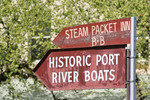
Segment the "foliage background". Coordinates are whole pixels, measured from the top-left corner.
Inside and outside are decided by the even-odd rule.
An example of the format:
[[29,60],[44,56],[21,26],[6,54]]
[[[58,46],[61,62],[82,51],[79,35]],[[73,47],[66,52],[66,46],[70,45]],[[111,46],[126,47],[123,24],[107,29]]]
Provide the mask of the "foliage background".
[[[31,77],[37,80],[32,71],[33,67],[34,67],[33,62],[41,58],[49,48],[58,48],[50,42],[55,38],[58,33],[65,27],[97,22],[129,17],[133,16],[137,17],[137,54],[141,54],[139,59],[143,58],[149,61],[149,50],[150,50],[148,46],[149,44],[148,40],[150,35],[150,0],[60,0],[56,1],[52,0],[1,0],[0,3],[0,62],[0,83],[3,82],[10,83],[12,78],[18,78],[21,80],[27,79],[27,78]],[[45,38],[46,35],[49,38]]]

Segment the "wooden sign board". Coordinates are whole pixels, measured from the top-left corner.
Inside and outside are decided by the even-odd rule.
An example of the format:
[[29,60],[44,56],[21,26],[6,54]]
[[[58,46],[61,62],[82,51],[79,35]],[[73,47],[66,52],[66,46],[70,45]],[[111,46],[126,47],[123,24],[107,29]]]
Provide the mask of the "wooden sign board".
[[123,19],[111,20],[103,22],[93,23],[81,25],[69,27],[64,28],[57,36],[52,42],[61,48],[72,48],[85,47],[102,46],[111,45],[115,45],[130,44],[130,40],[131,26],[131,18],[125,18]]
[[65,49],[61,49],[49,50],[36,67],[35,66],[34,72],[35,74],[49,90],[66,90],[83,89],[87,89],[108,88],[125,88],[125,75],[126,59],[126,55],[124,46],[112,46],[107,47],[102,47],[104,48],[96,47],[85,48]]

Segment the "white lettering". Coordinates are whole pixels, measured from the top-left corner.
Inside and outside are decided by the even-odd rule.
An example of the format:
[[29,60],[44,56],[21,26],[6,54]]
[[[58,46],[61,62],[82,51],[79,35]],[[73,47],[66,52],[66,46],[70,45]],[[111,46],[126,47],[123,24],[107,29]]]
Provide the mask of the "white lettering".
[[104,81],[104,76],[102,70],[99,70],[98,82],[99,81],[101,80]]
[[63,83],[67,82],[66,81],[67,73],[66,71],[64,76],[63,72],[61,72]]
[[84,35],[83,33],[82,35],[82,30],[83,29],[79,28],[79,37],[83,37]]
[[124,21],[126,22],[121,22],[121,31],[125,31],[130,30],[131,24],[130,26],[130,21]]
[[110,71],[110,76],[112,76],[112,78],[109,77],[109,80],[112,81],[115,79],[115,75],[111,73],[116,71],[113,69],[111,70]]
[[54,69],[54,58],[53,56],[51,61],[51,56],[49,59],[49,68],[51,68],[51,63],[53,66]]
[[104,70],[105,74],[105,79],[107,82],[107,78],[109,70]]
[[[102,64],[105,65],[108,63],[108,58],[107,55],[105,54],[102,56]],[[105,60],[104,60],[104,57],[105,57]],[[104,62],[105,61],[105,62]]]
[[77,71],[74,71],[74,82],[78,82],[78,76],[79,76]]
[[77,34],[77,28],[75,28],[74,31],[74,38],[78,38],[79,36]]
[[96,26],[92,26],[92,35],[94,35],[95,27]]
[[66,60],[65,65],[66,63],[66,67],[68,67],[68,62],[69,56],[64,56],[65,60]]
[[118,56],[120,56],[120,54],[114,54],[115,57],[116,55],[116,65],[118,65]]
[[85,82],[91,81],[90,80],[90,72],[89,71],[85,71]]
[[57,83],[57,73],[56,72],[52,72],[52,83]]
[[71,56],[69,60],[69,63],[71,67],[74,67],[75,63],[75,59],[74,56]]
[[96,55],[96,66],[98,66],[98,64],[101,60],[101,55]]
[[66,30],[65,33],[67,35],[66,39],[69,39],[70,37],[70,35],[68,33],[69,30]]
[[100,36],[100,45],[104,45],[105,44],[104,37],[102,36]]
[[63,59],[63,57],[59,57],[59,62],[62,64],[57,66],[61,68],[65,65],[64,64],[63,61],[60,59]]
[[110,33],[113,32],[112,29],[112,23],[109,23],[109,31]]
[[72,79],[72,74],[71,76],[72,72],[70,70],[68,73],[68,82],[71,83],[72,82],[71,77]]
[[92,64],[90,63],[88,63],[88,58],[92,58],[91,57],[89,54],[86,58],[86,65],[89,66]]
[[96,38],[94,37],[92,37],[92,46],[96,46],[97,44]]
[[83,26],[83,32],[84,36],[88,36],[88,27],[86,27],[86,30]]
[[81,58],[82,60],[81,56],[76,56],[76,66],[82,66],[81,63]]
[[117,22],[113,23],[114,25],[114,32],[116,32],[116,26]]
[[87,36],[88,36],[88,30],[89,32],[88,27],[83,27],[81,28],[76,28],[70,29],[65,31],[66,37],[66,39],[70,39],[71,37],[71,39],[76,38]]
[[57,72],[52,72],[52,83],[57,83],[57,82],[61,83],[62,81],[64,83],[68,82],[69,83],[74,82],[78,82],[78,77],[79,75],[77,71],[70,71],[66,72],[61,72],[55,73]]
[[104,29],[105,33],[108,33],[109,32],[107,28],[108,24],[104,24]]
[[109,65],[112,65],[110,64],[114,65],[114,60],[113,62],[114,58],[114,55],[113,54],[109,54]]
[[92,81],[109,81],[107,80],[111,81],[115,80],[115,75],[114,74],[115,70],[113,69],[109,70],[98,70],[100,71],[94,70],[90,73],[90,71],[85,71],[85,82],[87,82],[91,80]]
[[[96,81],[97,79],[97,73],[94,69],[91,74],[91,77],[92,81]],[[94,77],[95,75],[95,79]]]

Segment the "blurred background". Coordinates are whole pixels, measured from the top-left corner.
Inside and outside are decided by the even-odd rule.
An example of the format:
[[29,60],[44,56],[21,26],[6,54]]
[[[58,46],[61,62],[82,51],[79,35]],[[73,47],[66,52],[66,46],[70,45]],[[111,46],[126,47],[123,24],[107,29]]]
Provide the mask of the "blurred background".
[[137,82],[136,80],[137,88],[137,100],[150,100],[150,36],[150,0],[0,0],[0,100],[57,100],[93,100],[126,100],[126,89],[105,89],[85,90],[55,91],[53,92],[48,90],[37,78],[32,71],[35,66],[45,54],[47,50],[51,49],[58,48],[56,45],[52,44],[53,40],[62,29],[66,27],[97,22],[130,17],[135,16],[137,19],[137,45],[136,51],[137,57],[136,62]]

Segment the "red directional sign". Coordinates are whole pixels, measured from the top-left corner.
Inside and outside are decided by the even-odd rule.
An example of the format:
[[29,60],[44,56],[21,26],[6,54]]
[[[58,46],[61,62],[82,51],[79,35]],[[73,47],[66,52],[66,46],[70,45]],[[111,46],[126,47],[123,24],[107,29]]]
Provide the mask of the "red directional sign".
[[49,50],[39,63],[35,68],[34,70],[35,74],[49,90],[66,90],[81,89],[85,89],[106,88],[125,88],[125,72],[126,58],[124,46],[110,46],[108,47],[102,47],[104,48],[97,47],[85,48],[67,49],[63,49]]
[[61,48],[71,48],[84,47],[101,46],[108,45],[112,45],[129,44],[130,42],[130,38],[131,18],[123,18],[125,19],[120,19],[107,21],[103,22],[94,23],[82,25],[69,27],[64,28],[52,42]]

